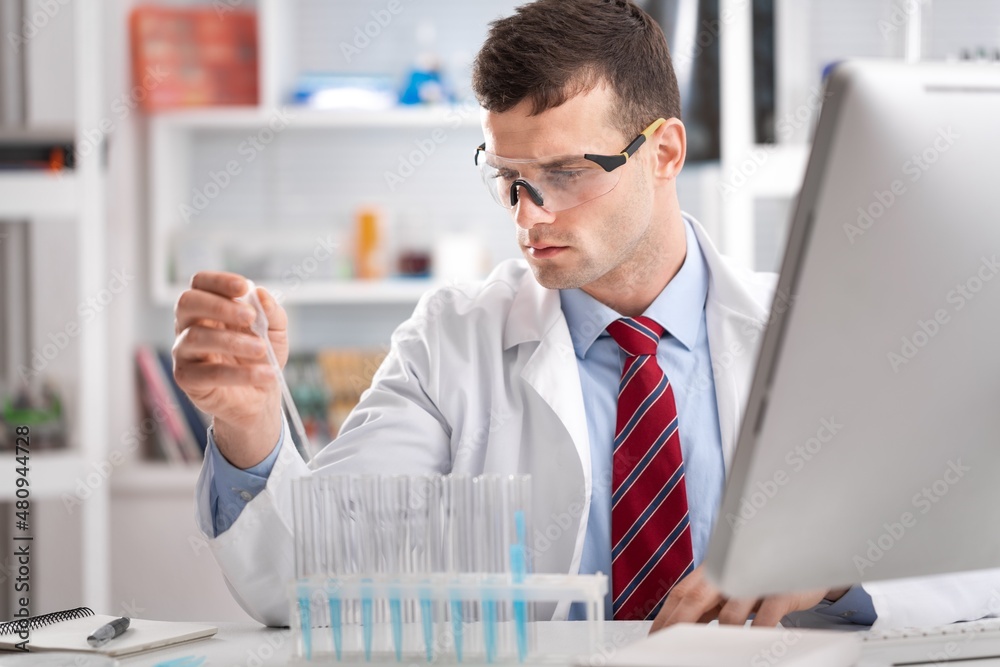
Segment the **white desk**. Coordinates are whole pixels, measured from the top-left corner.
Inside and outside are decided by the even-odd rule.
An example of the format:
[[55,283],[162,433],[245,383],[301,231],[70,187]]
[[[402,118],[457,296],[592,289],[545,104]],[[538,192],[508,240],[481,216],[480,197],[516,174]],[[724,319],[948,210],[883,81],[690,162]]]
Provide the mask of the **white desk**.
[[[207,656],[205,667],[266,667],[291,664],[294,651],[290,630],[265,628],[258,625],[237,623],[212,623],[220,628],[218,634],[211,639],[194,642],[120,660],[122,667],[153,667],[161,662],[186,656]],[[605,624],[604,640],[599,643],[600,651],[591,661],[592,667],[601,667],[620,649],[646,636],[649,622],[616,622]],[[556,623],[539,623],[538,644],[539,652],[544,655],[546,646],[571,647],[582,647],[586,644],[584,623]],[[925,663],[929,665],[953,664],[957,667],[1000,667],[1000,658],[978,660],[967,660],[956,663]],[[545,664],[560,664],[550,659]],[[312,663],[299,662],[294,664],[307,665]],[[408,663],[401,663],[409,667],[414,667]],[[861,663],[865,667],[869,667],[869,663]],[[873,663],[870,667],[882,667]]]
[[[259,625],[235,623],[210,623],[220,628],[218,634],[211,638],[135,656],[120,659],[122,667],[153,667],[162,662],[186,656],[207,656],[205,667],[266,667],[291,663],[294,649],[290,630],[265,628]],[[601,649],[594,661],[594,667],[600,667],[619,649],[647,635],[649,622],[605,622],[605,638],[600,644]],[[575,622],[539,623],[538,648],[540,654],[545,655],[546,646],[561,647],[586,647],[586,634],[585,623]],[[293,664],[312,664],[301,661]],[[546,664],[554,664],[549,659]],[[404,662],[405,667],[412,666]]]

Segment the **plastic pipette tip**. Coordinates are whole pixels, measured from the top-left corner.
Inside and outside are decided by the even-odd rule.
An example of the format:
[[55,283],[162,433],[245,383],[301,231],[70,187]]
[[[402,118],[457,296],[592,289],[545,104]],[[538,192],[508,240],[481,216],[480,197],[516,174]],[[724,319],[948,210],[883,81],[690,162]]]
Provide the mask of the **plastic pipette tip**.
[[336,658],[339,662],[342,658],[342,623],[341,612],[342,610],[341,601],[338,597],[330,596],[329,603],[331,623],[331,627]]
[[487,663],[494,663],[496,655],[496,612],[495,602],[484,597],[483,604],[483,628],[486,659]]
[[433,608],[431,599],[428,597],[422,597],[420,601],[426,659],[428,663],[433,662]]
[[401,602],[400,597],[394,597],[389,600],[393,639],[396,659],[397,663],[402,661],[403,635]]
[[454,642],[457,661],[460,663],[463,661],[463,650],[464,646],[463,639],[463,619],[462,602],[459,600],[454,600],[451,602],[452,610],[452,625],[454,637]]
[[312,656],[312,638],[311,627],[310,600],[306,597],[300,597],[298,602],[299,604],[303,641],[305,655],[307,660],[311,660]]
[[366,595],[362,600],[362,615],[363,635],[365,659],[368,663],[371,661],[372,642],[373,636],[372,599],[370,595]]
[[[514,516],[517,542],[510,549],[510,557],[513,582],[519,584],[525,581],[527,571],[525,537],[526,533],[524,511],[515,511]],[[519,663],[524,663],[527,656],[527,605],[525,601],[515,599],[513,606],[518,654]]]
[[246,294],[238,299],[253,307],[258,316],[249,328],[263,340],[265,346],[268,362],[274,371],[281,393],[282,398],[294,431],[303,449],[303,454],[307,461],[313,459],[314,453],[299,412],[295,404],[280,364],[275,353],[268,334],[269,324],[261,302],[256,291],[256,286],[252,280],[247,280],[248,290]]

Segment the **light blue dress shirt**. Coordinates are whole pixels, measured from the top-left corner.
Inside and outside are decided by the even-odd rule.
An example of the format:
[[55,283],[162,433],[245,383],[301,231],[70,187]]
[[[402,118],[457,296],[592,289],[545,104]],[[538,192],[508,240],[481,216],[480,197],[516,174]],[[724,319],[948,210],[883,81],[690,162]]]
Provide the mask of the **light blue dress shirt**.
[[[687,257],[676,275],[644,313],[667,329],[658,346],[657,360],[672,383],[679,418],[695,567],[702,562],[724,487],[725,475],[716,399],[707,334],[705,310],[709,280],[708,269],[691,225],[686,220]],[[599,572],[611,574],[611,506],[610,497],[613,433],[617,411],[617,391],[625,355],[604,328],[622,316],[580,290],[563,290],[559,293],[578,361],[590,440],[593,487],[580,570],[584,574]],[[285,425],[273,451],[263,462],[244,470],[234,467],[219,451],[210,428],[207,455],[210,459],[211,488],[210,497],[215,535],[223,534],[236,520],[248,502],[264,489],[285,437]],[[870,598],[860,585],[831,605],[821,604],[815,611],[857,623],[870,624],[877,618]],[[606,616],[611,619],[610,593],[605,605]],[[583,618],[580,608],[573,608],[570,617]]]
[[[708,269],[691,226],[685,222],[688,253],[679,271],[643,314],[660,324],[666,331],[657,348],[657,361],[671,383],[679,418],[680,441],[684,461],[694,562],[696,566],[703,560],[714,518],[721,500],[725,479],[720,429],[707,333],[705,310],[709,280]],[[617,411],[617,395],[625,354],[605,329],[622,315],[578,289],[561,291],[561,301],[577,357],[587,417],[591,453],[592,493],[580,569],[581,573],[603,572],[610,576],[612,563],[611,526],[611,495],[612,447]],[[609,618],[612,609],[609,595],[604,606]]]
[[[671,382],[677,407],[695,567],[703,561],[725,483],[725,471],[705,312],[709,281],[708,269],[692,226],[685,220],[687,252],[683,266],[643,314],[666,328],[657,350],[657,361]],[[592,494],[580,566],[580,573],[611,572],[611,489],[612,447],[617,411],[618,386],[626,355],[605,329],[622,315],[578,289],[561,291],[561,305],[568,324],[578,363],[590,437]],[[876,618],[870,598],[859,585],[832,605],[821,604],[814,611],[870,625]],[[574,606],[569,618],[584,618],[582,606]],[[610,620],[612,609],[610,592],[605,602],[605,615]]]

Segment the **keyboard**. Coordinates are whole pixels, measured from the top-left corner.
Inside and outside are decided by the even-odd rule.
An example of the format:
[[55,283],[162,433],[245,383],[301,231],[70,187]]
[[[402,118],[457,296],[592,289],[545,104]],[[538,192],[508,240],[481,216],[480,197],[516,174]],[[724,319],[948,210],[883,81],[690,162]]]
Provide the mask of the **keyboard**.
[[979,658],[1000,657],[1000,617],[957,623],[931,628],[870,631],[861,634],[863,642],[863,656],[865,663],[901,665],[937,664]]

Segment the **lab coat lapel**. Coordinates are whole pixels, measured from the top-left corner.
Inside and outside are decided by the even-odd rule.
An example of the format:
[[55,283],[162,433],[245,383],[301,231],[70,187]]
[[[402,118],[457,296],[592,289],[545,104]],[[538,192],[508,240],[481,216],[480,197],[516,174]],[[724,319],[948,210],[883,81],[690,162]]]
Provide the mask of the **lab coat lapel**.
[[758,348],[769,313],[749,291],[746,281],[718,252],[702,226],[696,221],[689,218],[697,236],[710,273],[709,289],[706,305],[706,319],[718,410],[724,463],[728,475],[735,450],[746,402],[756,363]]
[[523,278],[511,307],[504,335],[504,350],[519,344],[538,341],[538,345],[521,370],[521,377],[555,413],[571,437],[578,456],[589,500],[591,469],[589,437],[577,362],[568,327],[561,309],[558,291],[545,288],[538,284],[529,270]]

